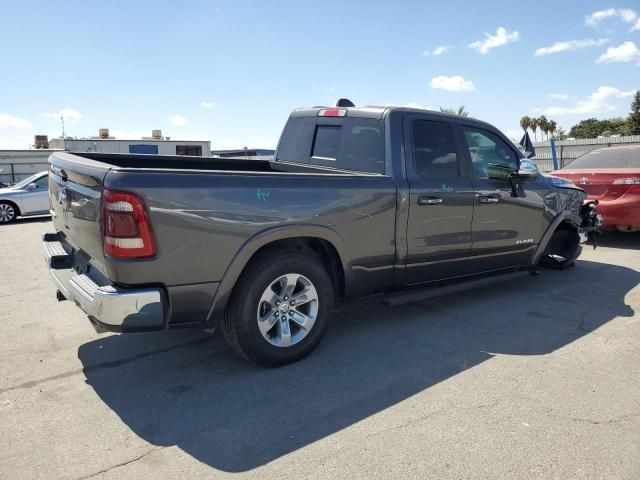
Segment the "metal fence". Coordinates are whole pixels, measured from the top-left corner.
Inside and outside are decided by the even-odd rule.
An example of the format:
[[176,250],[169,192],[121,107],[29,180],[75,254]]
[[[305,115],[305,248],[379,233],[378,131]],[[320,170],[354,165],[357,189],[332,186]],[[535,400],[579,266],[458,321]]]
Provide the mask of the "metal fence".
[[[626,144],[640,144],[640,134],[633,136],[627,136],[585,139],[556,141],[556,152],[559,168],[567,165],[580,156],[594,149]],[[534,142],[534,146],[536,151],[536,156],[532,159],[538,166],[540,170],[548,172],[554,170],[550,142],[549,140],[544,142]]]
[[12,185],[34,174],[48,169],[48,162],[38,162],[24,163],[0,163],[0,183]]

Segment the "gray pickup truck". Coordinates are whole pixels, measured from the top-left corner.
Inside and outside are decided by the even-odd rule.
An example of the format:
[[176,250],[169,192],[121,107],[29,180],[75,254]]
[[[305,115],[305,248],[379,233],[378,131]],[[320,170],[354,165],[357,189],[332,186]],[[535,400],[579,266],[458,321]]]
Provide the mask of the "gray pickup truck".
[[44,234],[44,254],[60,300],[70,299],[86,312],[97,331],[131,332],[189,327],[211,327],[219,322],[230,345],[239,353],[262,365],[280,365],[299,359],[315,348],[322,338],[337,304],[366,296],[482,274],[535,268],[542,259],[572,260],[578,255],[585,192],[567,180],[542,175],[497,128],[478,120],[417,109],[394,107],[316,107],[295,110],[287,121],[273,161],[169,156],[56,152],[50,156],[49,192],[55,232]]

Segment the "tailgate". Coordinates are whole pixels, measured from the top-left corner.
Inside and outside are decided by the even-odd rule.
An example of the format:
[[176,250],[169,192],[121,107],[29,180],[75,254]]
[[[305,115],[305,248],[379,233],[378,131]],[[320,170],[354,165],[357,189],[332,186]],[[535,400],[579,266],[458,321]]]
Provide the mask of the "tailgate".
[[101,197],[104,177],[110,168],[109,165],[63,152],[51,154],[50,159],[49,191],[52,219],[55,229],[63,240],[70,244],[74,249],[82,252],[100,266],[104,266],[104,259],[100,219]]

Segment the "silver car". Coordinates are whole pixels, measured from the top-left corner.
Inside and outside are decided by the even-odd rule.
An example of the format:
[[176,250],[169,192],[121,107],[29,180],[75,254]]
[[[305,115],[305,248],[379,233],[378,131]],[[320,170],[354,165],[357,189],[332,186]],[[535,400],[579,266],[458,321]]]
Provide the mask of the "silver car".
[[33,175],[10,187],[4,188],[0,188],[0,224],[5,224],[14,221],[17,216],[25,216],[45,214],[49,213],[48,182],[48,172],[44,171]]

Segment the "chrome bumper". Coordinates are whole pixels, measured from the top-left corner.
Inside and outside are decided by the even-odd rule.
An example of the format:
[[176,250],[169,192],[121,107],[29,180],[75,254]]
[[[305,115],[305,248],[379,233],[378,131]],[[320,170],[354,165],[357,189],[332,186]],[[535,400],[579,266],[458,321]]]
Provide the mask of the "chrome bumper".
[[85,274],[80,274],[73,270],[73,253],[69,254],[58,240],[56,234],[45,234],[43,238],[43,255],[51,277],[59,292],[58,298],[63,297],[74,302],[88,315],[96,330],[121,332],[130,331],[157,330],[164,327],[164,313],[163,292],[159,289],[152,288],[136,289],[124,289],[102,282],[91,276],[91,271]]

